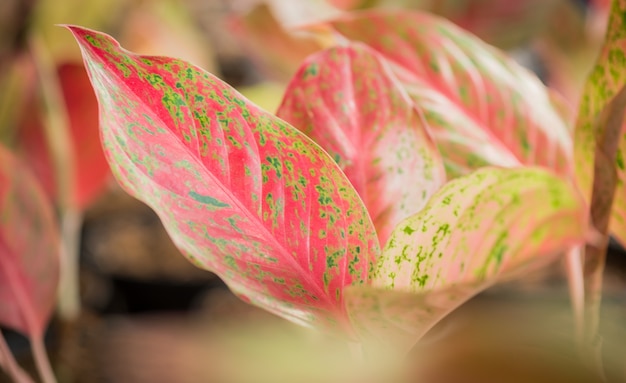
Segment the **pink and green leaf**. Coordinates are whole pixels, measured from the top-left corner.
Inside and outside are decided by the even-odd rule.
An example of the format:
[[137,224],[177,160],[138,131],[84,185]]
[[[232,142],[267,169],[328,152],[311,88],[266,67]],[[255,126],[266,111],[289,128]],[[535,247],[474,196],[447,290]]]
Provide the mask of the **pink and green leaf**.
[[343,303],[343,291],[346,286],[362,284],[368,280],[368,273],[379,250],[375,231],[367,212],[357,193],[331,157],[303,134],[280,119],[256,107],[229,86],[210,74],[188,63],[173,58],[138,56],[123,49],[110,36],[78,27],[69,27],[79,44],[100,104],[100,128],[106,156],[119,183],[132,195],[148,204],[156,211],[176,244],[193,263],[218,274],[239,297],[294,322],[321,328],[350,331]]
[[28,169],[7,149],[0,145],[0,324],[25,334],[32,339],[41,339],[55,303],[59,276],[59,235],[52,208],[42,189]]
[[403,347],[409,347],[443,316],[482,290],[500,280],[513,277],[522,272],[531,272],[553,261],[570,247],[583,243],[588,227],[588,214],[584,200],[570,183],[551,172],[536,166],[516,169],[485,168],[448,183],[434,195],[423,210],[400,223],[394,231],[378,260],[371,286],[353,287],[346,292],[347,305],[351,319],[366,338],[395,340]]
[[[607,131],[607,125],[602,122],[602,113],[614,99],[617,94],[626,84],[626,20],[623,16],[626,12],[626,4],[622,1],[613,1],[605,41],[596,63],[587,80],[580,103],[578,117],[576,122],[575,137],[576,180],[587,201],[591,202],[593,188],[603,185],[594,185],[594,165],[598,158],[598,154],[607,155],[603,137],[612,133]],[[604,158],[614,162],[614,166],[608,165],[596,166],[597,170],[608,172],[617,171],[617,185],[609,225],[610,230],[622,243],[626,243],[626,166],[624,160],[626,149],[626,124],[622,123],[616,155]],[[604,200],[613,191],[604,190]],[[605,174],[608,178],[612,178],[612,174]]]
[[549,93],[536,77],[500,52],[445,20],[425,13],[401,11],[369,11],[347,15],[329,22],[326,26],[331,28],[342,38],[363,42],[379,52],[394,64],[394,69],[431,127],[436,142],[443,155],[449,176],[458,176],[484,166],[492,165],[509,167],[519,165],[538,165],[550,168],[563,175],[571,175],[572,141],[567,124],[552,106]]
[[312,56],[306,61],[291,81],[277,115],[299,129],[325,149],[338,163],[365,203],[376,228],[381,244],[385,243],[396,224],[419,211],[431,196],[445,181],[445,172],[442,159],[427,129],[426,123],[396,79],[383,57],[363,44],[357,43],[330,48]]

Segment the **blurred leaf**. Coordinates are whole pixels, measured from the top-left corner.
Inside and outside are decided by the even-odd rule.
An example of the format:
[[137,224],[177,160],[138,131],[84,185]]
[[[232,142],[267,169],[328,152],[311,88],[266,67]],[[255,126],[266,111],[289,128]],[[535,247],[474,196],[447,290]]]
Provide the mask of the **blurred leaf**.
[[518,0],[514,1],[506,0],[378,0],[369,2],[388,8],[400,8],[426,11],[444,17],[488,42],[504,49],[509,49],[526,44],[543,31],[549,18],[553,15],[563,15],[563,6],[574,8],[569,0]]
[[[594,59],[597,55],[599,50],[596,44],[588,39],[583,39],[579,40],[575,49],[564,49],[558,46],[553,42],[547,39],[543,39],[535,44],[536,50],[546,69],[547,75],[547,85],[552,89],[560,94],[567,103],[569,107],[573,109],[577,107],[587,76],[594,63]],[[572,128],[574,127],[575,113],[573,113]]]
[[35,88],[36,82],[36,72],[31,59],[28,55],[22,54],[14,58],[5,72],[0,75],[0,144],[4,144],[8,147],[14,147],[18,129],[19,120]]
[[[73,193],[72,199],[79,208],[84,209],[101,193],[109,176],[109,168],[104,156],[100,142],[98,126],[98,104],[84,66],[78,63],[66,62],[58,66],[57,73],[67,112],[71,141],[76,170],[74,184],[69,188]],[[21,127],[18,133],[18,144],[25,159],[32,169],[46,192],[55,202],[58,198],[55,173],[43,126],[43,116],[34,96],[30,100],[31,106],[26,109],[21,122]]]
[[196,25],[190,13],[184,7],[183,2],[172,0],[160,0],[156,1],[141,2],[125,15],[120,36],[120,40],[128,49],[143,55],[165,55],[182,59],[190,62],[210,72],[215,73],[217,68],[211,46],[208,40]]
[[546,265],[572,246],[584,243],[588,220],[585,203],[575,188],[566,181],[541,168],[527,167],[515,169],[485,168],[448,183],[434,195],[423,210],[399,224],[379,257],[371,287],[351,287],[345,292],[349,316],[363,335],[384,343],[393,343],[405,351],[442,317],[482,290],[498,281],[524,273],[530,273]]
[[281,120],[258,108],[217,78],[183,61],[162,57],[137,56],[123,49],[110,36],[77,27],[69,27],[79,43],[101,107],[101,133],[109,162],[119,182],[132,195],[142,200],[156,211],[176,244],[196,266],[215,272],[244,300],[298,323],[326,329],[350,330],[343,306],[342,290],[345,286],[365,282],[373,260],[379,251],[374,229],[366,210],[356,192],[331,158],[303,134]]
[[356,8],[364,2],[361,0],[328,0],[328,2],[337,8],[344,10],[347,10]]
[[277,116],[283,118],[313,139],[336,160],[365,203],[376,228],[381,243],[385,243],[397,223],[420,210],[431,196],[445,181],[445,173],[441,157],[427,130],[424,119],[414,107],[410,98],[401,87],[384,58],[365,45],[357,43],[345,46],[331,48],[309,58],[295,76],[290,84]]
[[561,174],[568,175],[572,172],[572,142],[567,123],[552,106],[550,94],[536,77],[498,51],[445,20],[423,13],[400,11],[370,11],[345,16],[310,29],[333,28],[343,38],[364,42],[390,60],[395,70],[419,109],[423,112],[446,163],[446,168],[450,177],[466,174],[472,170],[485,166],[493,165],[509,167],[519,165],[539,165],[551,168]]
[[[605,123],[601,118],[601,113],[612,101],[616,95],[626,84],[626,21],[623,16],[626,12],[626,4],[617,0],[612,3],[610,18],[606,38],[599,56],[593,69],[587,80],[581,100],[576,125],[575,140],[576,175],[579,186],[588,202],[591,201],[592,191],[594,187],[594,163],[597,170],[609,171],[617,171],[617,189],[610,222],[610,230],[622,243],[626,243],[626,167],[624,163],[624,158],[626,147],[625,125],[622,120],[621,135],[618,142],[609,140],[606,143],[619,143],[614,159],[615,165],[597,163],[598,157],[597,150],[605,152],[603,136],[612,134]],[[609,198],[610,194],[603,193],[603,200]],[[612,160],[610,155],[603,160]]]
[[27,168],[8,150],[0,145],[0,320],[1,324],[25,334],[32,339],[41,339],[54,306],[59,276],[59,239],[52,209],[36,181]]
[[286,30],[274,16],[270,8],[262,2],[246,15],[233,18],[231,24],[232,30],[241,41],[252,56],[259,61],[265,71],[278,79],[287,80],[296,72],[304,59],[311,54],[321,49],[321,45],[317,43],[314,39],[296,35]]

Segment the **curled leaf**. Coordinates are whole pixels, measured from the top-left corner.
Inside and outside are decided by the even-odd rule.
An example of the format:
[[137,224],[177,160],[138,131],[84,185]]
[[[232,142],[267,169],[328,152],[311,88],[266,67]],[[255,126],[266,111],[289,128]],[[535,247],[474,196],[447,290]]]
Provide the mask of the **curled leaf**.
[[277,114],[310,137],[335,158],[364,201],[373,220],[381,243],[385,242],[397,223],[420,210],[431,196],[445,181],[443,162],[428,132],[424,119],[414,107],[409,97],[400,86],[384,59],[365,45],[356,43],[351,45],[331,48],[310,57],[300,69],[291,82]]
[[18,331],[34,339],[41,339],[54,306],[59,276],[59,236],[52,209],[40,186],[25,165],[19,162],[16,157],[0,145],[0,324]]
[[343,304],[343,288],[353,284],[360,284],[367,280],[372,261],[379,251],[374,229],[364,206],[354,189],[330,156],[296,129],[252,104],[229,86],[210,74],[184,61],[163,57],[139,56],[124,50],[110,36],[78,27],[69,27],[79,43],[100,104],[102,137],[107,158],[119,182],[130,194],[143,201],[156,211],[174,242],[193,263],[218,274],[239,297],[294,322],[321,328],[350,331]]
[[566,181],[543,169],[529,167],[516,169],[486,168],[450,182],[437,192],[422,211],[400,223],[396,228],[378,260],[371,287],[356,287],[347,294],[349,313],[354,322],[367,337],[395,340],[405,347],[409,347],[440,318],[485,288],[500,280],[513,277],[521,272],[530,272],[547,264],[572,246],[583,243],[588,224],[586,205],[576,189]]
[[[575,133],[575,141],[576,177],[578,184],[586,199],[591,203],[593,189],[604,188],[596,193],[599,198],[592,207],[595,225],[606,226],[605,220],[610,217],[601,217],[598,208],[605,210],[612,207],[609,226],[610,230],[622,243],[626,243],[626,166],[624,160],[626,145],[625,125],[622,119],[609,124],[602,114],[604,110],[610,109],[616,112],[611,104],[626,84],[626,21],[623,16],[626,11],[626,4],[621,1],[613,1],[605,41],[597,61],[588,78],[581,98]],[[620,133],[612,131],[616,123],[621,126]],[[607,204],[606,200],[611,196],[615,191],[615,199]],[[599,182],[595,175],[604,178],[606,182]],[[603,208],[596,204],[605,200]],[[610,147],[618,143],[617,150]],[[606,227],[599,227],[604,232]],[[611,173],[617,171],[616,175]]]
[[552,106],[549,93],[536,77],[500,52],[445,20],[425,13],[398,11],[369,11],[344,16],[327,23],[342,38],[365,43],[380,53],[395,65],[396,71],[417,105],[423,112],[446,163],[448,175],[453,177],[465,174],[480,167],[492,165],[509,167],[519,165],[538,165],[548,167],[563,175],[571,175],[572,142],[567,124]]

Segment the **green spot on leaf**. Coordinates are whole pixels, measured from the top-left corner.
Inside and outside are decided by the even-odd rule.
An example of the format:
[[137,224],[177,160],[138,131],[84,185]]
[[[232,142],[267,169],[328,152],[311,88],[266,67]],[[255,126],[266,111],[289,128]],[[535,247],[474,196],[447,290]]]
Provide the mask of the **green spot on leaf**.
[[231,206],[214,198],[209,196],[201,195],[194,191],[191,191],[187,194],[195,200],[202,203],[221,208],[229,207]]

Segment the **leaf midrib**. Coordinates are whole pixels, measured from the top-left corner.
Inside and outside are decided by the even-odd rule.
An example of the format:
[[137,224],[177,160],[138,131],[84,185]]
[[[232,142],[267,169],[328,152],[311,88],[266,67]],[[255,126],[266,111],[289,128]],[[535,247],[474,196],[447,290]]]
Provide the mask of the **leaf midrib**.
[[[345,311],[343,302],[344,300],[343,293],[338,307],[330,297],[330,293],[326,293],[320,285],[312,279],[308,272],[291,256],[283,244],[279,243],[276,237],[271,234],[259,218],[247,209],[241,207],[241,201],[237,198],[233,196],[231,190],[225,189],[225,185],[218,181],[216,184],[231,197],[238,210],[244,214],[246,218],[262,229],[263,233],[267,235],[270,239],[270,244],[277,248],[287,262],[295,266],[294,269],[299,271],[299,275],[311,286],[315,288],[317,296],[323,297],[329,311],[342,313]],[[122,79],[115,70],[109,70],[108,73],[114,73],[118,84],[122,84],[139,101],[141,105],[146,105],[135,91]],[[194,162],[207,172],[210,177],[215,180],[214,176],[199,160],[183,142],[184,150],[189,153]],[[165,126],[169,135],[175,136],[177,142],[181,143],[180,139],[173,133],[157,114],[155,114],[152,108],[146,108],[156,117],[155,121],[161,122],[162,126]],[[122,54],[125,54],[132,59],[139,56],[121,47],[118,47]],[[110,69],[112,69],[106,60],[100,60],[100,56],[89,47],[88,50],[94,53],[98,60]],[[341,277],[345,279],[345,267]],[[197,122],[191,116],[194,126]],[[199,72],[203,72],[200,68],[196,68]],[[127,156],[126,150],[121,151]],[[186,64],[193,68],[194,66],[190,64]],[[256,140],[252,141],[258,146]],[[169,84],[166,85],[171,88]],[[254,106],[247,103],[250,106]]]

